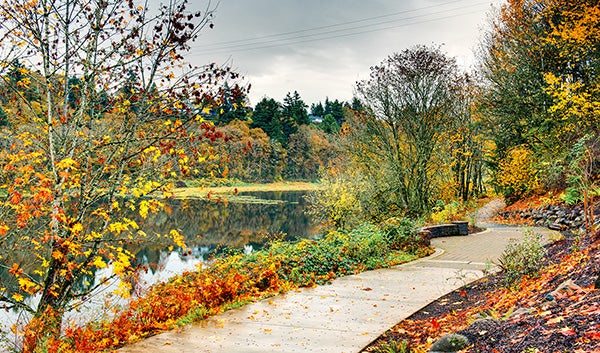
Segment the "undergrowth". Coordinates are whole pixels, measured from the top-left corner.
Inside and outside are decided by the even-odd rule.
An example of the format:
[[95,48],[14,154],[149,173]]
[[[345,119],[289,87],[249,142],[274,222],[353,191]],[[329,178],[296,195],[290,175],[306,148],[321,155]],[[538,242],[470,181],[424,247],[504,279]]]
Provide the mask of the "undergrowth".
[[518,282],[525,276],[536,276],[541,268],[547,251],[543,245],[541,235],[537,234],[530,230],[527,230],[524,239],[517,241],[513,239],[511,241],[503,252],[499,260],[500,266],[505,273],[505,285],[511,286]]
[[306,239],[294,243],[274,241],[265,249],[248,254],[233,254],[216,258],[210,265],[197,271],[184,273],[152,287],[145,296],[132,301],[127,309],[117,314],[112,321],[98,322],[82,327],[68,327],[62,337],[49,345],[49,352],[93,352],[125,345],[164,330],[198,321],[225,310],[253,301],[297,288],[326,283],[337,277],[372,269],[386,267],[410,261],[429,253],[430,249],[409,244],[416,239],[410,222],[395,219],[385,226],[378,227],[371,224],[364,224],[348,233],[333,231],[317,240]]

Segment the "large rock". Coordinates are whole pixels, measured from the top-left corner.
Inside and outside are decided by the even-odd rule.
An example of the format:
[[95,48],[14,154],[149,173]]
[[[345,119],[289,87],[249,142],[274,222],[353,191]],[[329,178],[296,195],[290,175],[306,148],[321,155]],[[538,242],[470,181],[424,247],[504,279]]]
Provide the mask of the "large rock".
[[434,343],[430,348],[430,352],[455,352],[463,349],[470,345],[469,339],[465,336],[457,333],[453,333],[444,336]]

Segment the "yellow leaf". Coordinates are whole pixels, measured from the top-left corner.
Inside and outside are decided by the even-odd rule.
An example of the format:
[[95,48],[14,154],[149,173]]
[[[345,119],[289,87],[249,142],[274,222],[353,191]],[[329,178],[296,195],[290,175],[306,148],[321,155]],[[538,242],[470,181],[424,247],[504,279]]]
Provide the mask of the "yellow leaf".
[[104,261],[100,256],[96,256],[94,260],[93,265],[97,268],[106,268],[107,266],[107,265]]
[[13,295],[12,293],[12,297],[15,301],[20,302],[24,300],[24,299],[23,295],[22,295],[18,293],[14,293]]
[[72,228],[72,232],[76,234],[80,234],[83,230],[83,225],[80,223],[76,223]]

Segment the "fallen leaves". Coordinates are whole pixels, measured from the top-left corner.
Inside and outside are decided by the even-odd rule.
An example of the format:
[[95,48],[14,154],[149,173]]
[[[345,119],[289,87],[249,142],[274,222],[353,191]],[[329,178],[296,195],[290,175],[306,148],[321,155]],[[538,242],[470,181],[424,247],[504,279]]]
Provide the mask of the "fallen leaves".
[[[436,301],[434,305],[420,312],[423,319],[408,319],[403,321],[385,335],[386,340],[410,341],[411,351],[426,352],[432,343],[445,334],[466,329],[474,321],[483,316],[492,322],[492,326],[473,327],[473,331],[468,331],[478,338],[474,345],[463,352],[487,351],[492,352],[523,352],[529,347],[545,347],[544,351],[598,352],[600,337],[600,290],[595,289],[592,283],[599,264],[595,258],[599,252],[600,243],[581,247],[579,251],[574,252],[566,240],[562,245],[558,244],[553,258],[549,258],[550,265],[540,271],[536,278],[525,278],[514,290],[492,285],[493,291],[474,293],[471,289],[462,289],[449,296]],[[484,284],[474,285],[486,288]],[[465,302],[459,304],[461,298]]]

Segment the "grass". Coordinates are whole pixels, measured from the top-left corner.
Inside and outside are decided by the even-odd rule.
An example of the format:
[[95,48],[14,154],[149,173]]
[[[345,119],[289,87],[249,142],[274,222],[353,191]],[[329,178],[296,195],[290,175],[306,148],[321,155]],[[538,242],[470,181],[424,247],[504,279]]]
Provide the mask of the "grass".
[[250,192],[271,191],[271,192],[294,191],[308,191],[320,189],[321,185],[317,183],[303,182],[275,182],[277,183],[257,184],[253,184],[241,183],[228,186],[200,187],[196,187],[178,188],[174,189],[174,194],[176,198],[209,198],[209,194],[213,196],[229,198],[239,193]]

